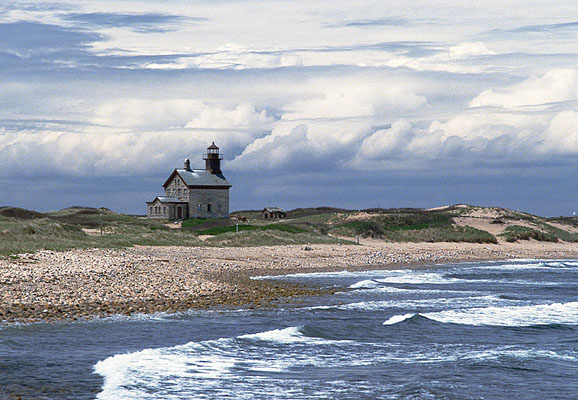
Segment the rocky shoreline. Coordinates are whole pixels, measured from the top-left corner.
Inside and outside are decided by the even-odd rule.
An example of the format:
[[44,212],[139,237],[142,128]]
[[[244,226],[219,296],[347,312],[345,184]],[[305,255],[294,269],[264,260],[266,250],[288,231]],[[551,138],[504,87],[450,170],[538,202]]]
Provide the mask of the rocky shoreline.
[[565,259],[578,258],[578,244],[529,242],[515,243],[501,243],[497,245],[460,243],[386,243],[366,240],[360,245],[330,245],[233,248],[189,247],[152,247],[142,246],[124,249],[93,249],[62,252],[42,251],[31,254],[23,254],[13,259],[0,260],[0,319],[1,323],[71,320],[96,316],[101,317],[117,314],[176,312],[189,309],[234,306],[261,307],[289,301],[292,297],[319,294],[321,289],[274,281],[250,279],[254,276],[286,274],[300,272],[409,268],[444,263],[522,258]]

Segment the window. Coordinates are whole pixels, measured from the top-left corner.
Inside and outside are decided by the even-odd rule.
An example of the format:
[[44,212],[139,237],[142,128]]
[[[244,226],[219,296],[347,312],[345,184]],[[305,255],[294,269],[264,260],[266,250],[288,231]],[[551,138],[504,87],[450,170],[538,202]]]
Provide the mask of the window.
[[222,211],[222,207],[221,204],[218,204],[217,207],[217,212],[221,212]]
[[197,208],[198,214],[201,214],[202,212],[202,205],[200,204],[199,203]]
[[211,213],[212,211],[212,206],[211,204],[207,204],[207,212]]
[[154,214],[154,208],[153,207],[149,207],[149,211],[150,215]]
[[167,208],[165,205],[163,208],[163,214],[165,214],[166,216],[167,212]]
[[178,196],[180,199],[181,195],[181,190],[179,187],[178,192]]

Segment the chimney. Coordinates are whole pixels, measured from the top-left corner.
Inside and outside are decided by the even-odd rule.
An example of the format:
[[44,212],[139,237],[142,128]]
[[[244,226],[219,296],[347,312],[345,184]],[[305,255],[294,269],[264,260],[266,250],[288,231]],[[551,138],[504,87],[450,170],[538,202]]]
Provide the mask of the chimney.
[[187,171],[191,171],[190,162],[189,158],[185,159],[184,164],[184,169]]

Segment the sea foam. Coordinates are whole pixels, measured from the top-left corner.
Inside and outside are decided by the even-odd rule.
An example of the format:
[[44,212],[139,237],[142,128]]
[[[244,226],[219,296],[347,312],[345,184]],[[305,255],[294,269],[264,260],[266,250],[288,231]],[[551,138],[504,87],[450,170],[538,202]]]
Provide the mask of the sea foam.
[[438,322],[474,325],[507,326],[528,326],[553,324],[578,325],[578,302],[570,302],[568,303],[560,303],[520,306],[508,306],[504,307],[494,306],[479,308],[454,309],[431,313],[426,313],[422,315]]

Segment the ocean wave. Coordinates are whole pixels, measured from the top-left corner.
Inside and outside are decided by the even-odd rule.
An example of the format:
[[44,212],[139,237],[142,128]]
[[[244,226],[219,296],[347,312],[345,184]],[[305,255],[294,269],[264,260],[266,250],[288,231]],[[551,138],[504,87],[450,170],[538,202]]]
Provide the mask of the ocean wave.
[[363,280],[355,283],[349,286],[350,289],[370,289],[377,288],[382,286],[380,282],[373,279],[369,280]]
[[402,322],[415,316],[416,314],[409,313],[407,314],[399,315],[395,315],[391,317],[382,324],[384,325],[393,325]]
[[554,324],[569,325],[578,325],[578,302],[571,302],[569,303],[560,303],[518,306],[507,306],[503,307],[495,306],[480,308],[454,309],[422,314],[423,316],[439,322],[473,325],[478,326],[486,325],[491,326],[529,326]]
[[[253,382],[262,380],[261,374],[279,373],[299,365],[324,364],[324,357],[317,357],[310,351],[303,352],[300,347],[293,347],[302,344],[312,349],[332,344],[339,347],[351,341],[336,341],[304,336],[299,327],[290,327],[231,338],[200,342],[191,342],[183,345],[165,348],[143,350],[135,353],[115,355],[99,362],[94,366],[94,372],[104,377],[104,384],[97,398],[101,400],[124,399],[128,400],[145,398],[160,399],[179,399],[184,397],[203,398],[219,398],[218,393],[226,392],[227,399],[239,390],[250,394],[254,391]],[[288,352],[280,354],[276,344],[288,345]],[[244,370],[250,374],[243,380],[239,382],[238,373]],[[264,347],[262,341],[271,344]],[[234,387],[229,393],[228,386]],[[252,396],[248,398],[260,398]]]
[[379,277],[390,271],[377,270],[359,271],[347,271],[343,271],[331,272],[323,272],[301,273],[288,274],[282,275],[277,275],[255,276],[250,279],[257,280],[261,280],[265,279],[270,280],[290,278],[340,278],[361,277],[365,276],[368,277],[375,276]]
[[258,333],[239,336],[239,339],[246,339],[263,341],[272,342],[280,344],[303,343],[326,344],[336,343],[333,341],[321,338],[308,336],[304,335],[300,327],[290,327],[282,329],[277,329]]
[[[529,348],[520,345],[496,346],[468,344],[432,343],[406,345],[390,343],[352,341],[333,341],[317,338],[307,338],[301,327],[289,327],[231,338],[189,343],[173,347],[143,350],[135,353],[115,355],[97,363],[93,370],[104,377],[104,385],[97,398],[102,400],[117,399],[177,399],[242,398],[251,399],[270,398],[271,393],[276,393],[276,399],[311,398],[308,394],[307,379],[299,380],[300,384],[285,392],[285,372],[294,378],[305,368],[335,369],[343,372],[349,368],[378,366],[385,363],[418,364],[440,364],[468,360],[474,363],[497,360],[501,363],[508,360],[551,359],[566,362],[577,362],[576,351],[555,352],[547,349]],[[413,318],[414,314],[392,316],[389,320],[391,324]],[[327,387],[323,398],[333,391]],[[283,344],[282,352],[278,347],[279,343]]]
[[574,267],[578,266],[578,262],[576,261],[562,261],[564,265]]
[[317,306],[307,308],[313,310],[328,310],[335,309],[340,310],[375,311],[398,308],[415,310],[437,308],[441,307],[444,308],[450,306],[454,308],[460,308],[467,309],[475,307],[479,307],[502,304],[510,304],[513,302],[519,303],[519,300],[514,300],[504,299],[494,295],[484,295],[480,296],[454,297],[432,298],[423,299],[389,300],[365,301],[345,304]]

